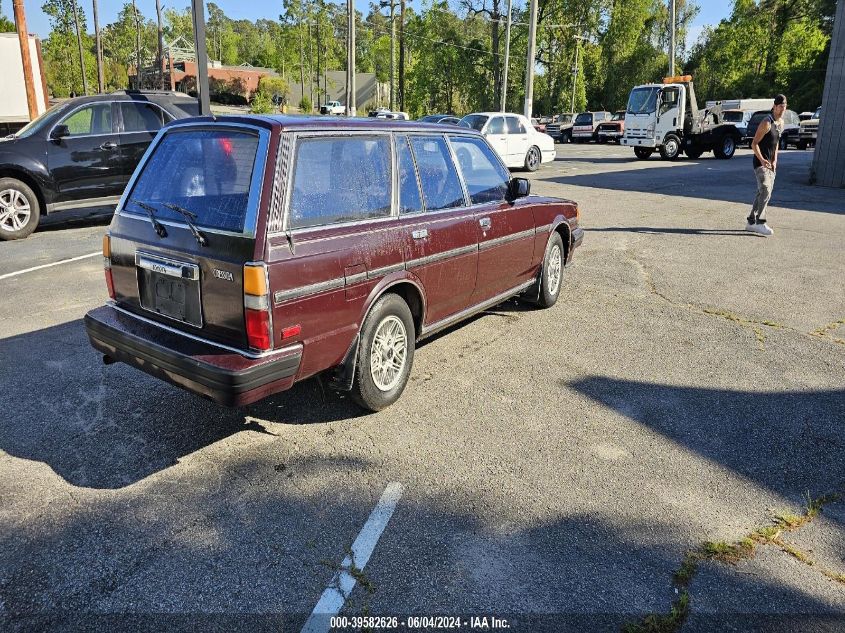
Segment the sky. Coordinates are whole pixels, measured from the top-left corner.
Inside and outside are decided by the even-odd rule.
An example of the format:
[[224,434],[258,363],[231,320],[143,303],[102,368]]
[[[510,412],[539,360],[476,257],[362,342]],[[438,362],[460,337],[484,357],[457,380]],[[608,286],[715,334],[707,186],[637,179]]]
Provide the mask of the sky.
[[[259,0],[215,0],[217,5],[232,19],[247,19],[253,21],[260,18],[268,18],[277,19],[281,11],[282,4],[281,0],[270,2]],[[694,23],[688,38],[689,45],[693,45],[704,26],[717,24],[721,19],[729,17],[734,0],[697,0],[701,10]],[[40,10],[44,0],[24,0],[28,31],[39,35],[42,39],[46,38],[50,30],[48,17]],[[98,0],[99,21],[102,26],[116,20],[118,13],[126,0]],[[144,16],[155,18],[155,0],[136,0],[137,8]],[[92,0],[77,0],[78,4],[86,12],[89,31],[93,31]],[[162,10],[168,7],[182,9],[190,6],[190,0],[161,0]],[[7,17],[12,18],[12,0],[0,0],[2,11]],[[356,8],[366,13],[369,9],[369,0],[355,0]],[[411,4],[418,6],[420,1],[412,0]]]

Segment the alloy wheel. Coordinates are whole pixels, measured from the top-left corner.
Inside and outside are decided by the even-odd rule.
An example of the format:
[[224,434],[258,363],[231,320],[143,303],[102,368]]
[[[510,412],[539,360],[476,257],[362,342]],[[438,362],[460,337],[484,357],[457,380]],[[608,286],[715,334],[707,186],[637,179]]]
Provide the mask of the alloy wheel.
[[388,391],[399,385],[407,358],[408,341],[405,326],[401,319],[395,315],[388,315],[377,326],[370,353],[370,370],[373,381],[377,388],[382,391]]
[[562,259],[561,249],[556,243],[553,247],[548,260],[547,283],[547,287],[550,295],[554,296],[557,292],[561,281]]
[[31,207],[26,197],[19,191],[15,189],[6,189],[0,192],[0,230],[11,232],[19,231],[29,222],[31,215]]

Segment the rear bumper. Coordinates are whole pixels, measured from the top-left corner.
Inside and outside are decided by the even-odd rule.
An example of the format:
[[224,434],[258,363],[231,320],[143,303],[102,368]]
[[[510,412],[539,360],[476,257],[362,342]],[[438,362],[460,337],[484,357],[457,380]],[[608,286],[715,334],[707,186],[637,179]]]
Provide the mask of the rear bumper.
[[89,311],[84,319],[87,334],[93,347],[114,361],[120,361],[165,381],[226,406],[238,406],[251,403],[292,386],[300,366],[303,345],[296,344],[258,358],[250,358],[211,343],[191,338],[108,305]]

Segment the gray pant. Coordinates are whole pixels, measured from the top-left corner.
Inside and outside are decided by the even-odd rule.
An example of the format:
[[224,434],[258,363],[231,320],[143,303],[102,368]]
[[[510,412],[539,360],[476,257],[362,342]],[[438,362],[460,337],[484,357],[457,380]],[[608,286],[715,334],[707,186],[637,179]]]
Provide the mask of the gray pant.
[[772,195],[776,172],[765,167],[761,166],[754,170],[757,181],[757,194],[750,213],[747,219],[749,224],[766,224],[766,209]]

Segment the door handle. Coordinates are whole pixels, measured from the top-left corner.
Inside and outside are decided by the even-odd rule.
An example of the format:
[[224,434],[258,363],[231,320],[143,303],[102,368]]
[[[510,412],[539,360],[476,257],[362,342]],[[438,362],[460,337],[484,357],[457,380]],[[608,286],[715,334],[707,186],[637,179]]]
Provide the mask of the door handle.
[[412,236],[413,238],[418,240],[422,239],[426,239],[428,236],[428,230],[426,229],[419,229],[421,230],[416,230],[412,232]]
[[485,218],[481,218],[479,221],[481,228],[486,230],[491,228],[492,224],[490,218],[486,217]]
[[105,150],[111,150],[116,148],[117,144],[113,142],[109,141],[105,142],[100,145],[100,149]]

